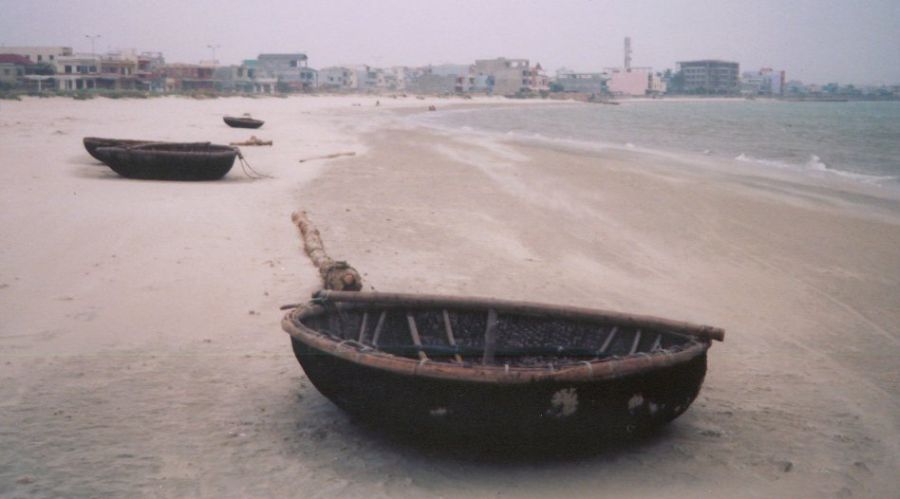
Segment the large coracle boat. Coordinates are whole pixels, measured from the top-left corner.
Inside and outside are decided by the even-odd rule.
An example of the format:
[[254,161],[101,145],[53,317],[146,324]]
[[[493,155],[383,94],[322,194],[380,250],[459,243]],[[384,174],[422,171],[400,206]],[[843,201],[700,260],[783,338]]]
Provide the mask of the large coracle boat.
[[722,329],[656,318],[589,309],[490,299],[343,291],[319,291],[310,302],[296,307],[283,318],[282,327],[291,337],[294,353],[313,385],[338,406],[363,420],[404,432],[507,439],[546,439],[569,437],[592,440],[643,433],[675,419],[689,407],[698,394],[707,369],[707,352],[713,340],[724,340]]
[[224,177],[230,170],[239,152],[236,147],[204,143],[149,143],[129,146],[98,147],[95,151],[97,157],[121,176],[138,179],[175,180],[215,180]]

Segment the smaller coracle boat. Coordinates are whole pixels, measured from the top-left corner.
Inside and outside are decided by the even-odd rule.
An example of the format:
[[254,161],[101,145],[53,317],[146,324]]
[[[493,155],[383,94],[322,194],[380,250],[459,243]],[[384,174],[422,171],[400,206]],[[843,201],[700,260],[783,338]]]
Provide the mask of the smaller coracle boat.
[[96,137],[85,137],[83,140],[84,147],[91,156],[100,161],[104,160],[96,154],[97,149],[101,147],[108,147],[119,146],[128,147],[138,145],[153,143],[163,143],[159,141],[140,140],[126,139],[102,138]]
[[223,117],[225,123],[232,127],[239,128],[245,128],[256,129],[261,127],[264,123],[264,121],[254,119],[248,116],[236,117],[228,116]]
[[223,177],[230,171],[239,152],[235,147],[205,143],[149,143],[130,146],[97,147],[95,156],[120,175],[128,178],[166,180],[215,180]]
[[291,337],[294,353],[311,382],[323,395],[353,415],[387,429],[455,439],[545,442],[561,438],[567,441],[594,442],[642,433],[673,420],[686,410],[698,394],[706,372],[708,350],[712,340],[723,340],[725,331],[713,327],[589,309],[487,299],[343,291],[319,291],[310,303],[295,307],[281,322]]

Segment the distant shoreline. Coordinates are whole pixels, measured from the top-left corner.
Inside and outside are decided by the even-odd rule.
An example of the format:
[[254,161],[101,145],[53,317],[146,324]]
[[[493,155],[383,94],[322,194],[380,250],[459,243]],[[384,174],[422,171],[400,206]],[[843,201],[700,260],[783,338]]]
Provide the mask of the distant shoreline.
[[306,92],[290,93],[245,93],[204,91],[182,92],[151,92],[136,90],[107,90],[51,91],[37,92],[14,90],[0,91],[0,100],[20,100],[24,98],[69,98],[79,100],[88,100],[96,98],[123,99],[140,99],[170,97],[179,97],[197,99],[242,98],[259,99],[272,98],[281,99],[295,97],[369,97],[381,99],[401,98],[406,99],[457,99],[464,100],[492,98],[514,101],[568,101],[598,104],[617,104],[637,102],[732,102],[755,101],[771,102],[775,101],[788,102],[900,102],[899,97],[845,96],[751,96],[729,95],[696,95],[678,94],[653,97],[647,96],[623,96],[601,95],[598,100],[590,100],[589,95],[581,93],[551,93],[545,96],[536,95],[523,97],[481,94],[418,94],[401,91],[378,93]]

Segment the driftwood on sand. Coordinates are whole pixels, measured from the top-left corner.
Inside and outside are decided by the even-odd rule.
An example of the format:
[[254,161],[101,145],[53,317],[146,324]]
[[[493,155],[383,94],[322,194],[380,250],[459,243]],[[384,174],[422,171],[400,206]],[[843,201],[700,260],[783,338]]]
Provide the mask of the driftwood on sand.
[[330,290],[359,291],[362,287],[362,280],[358,272],[345,261],[334,261],[325,251],[318,229],[312,225],[305,212],[294,212],[291,217],[293,222],[296,226],[304,243],[304,250],[319,271],[323,281],[323,287]]
[[231,142],[230,145],[235,146],[272,146],[274,141],[268,140],[269,141],[263,140],[253,135],[248,140],[241,142]]
[[344,156],[355,156],[356,152],[340,152],[321,156],[317,156],[301,159],[300,158],[299,162],[303,162],[320,159],[331,159]]

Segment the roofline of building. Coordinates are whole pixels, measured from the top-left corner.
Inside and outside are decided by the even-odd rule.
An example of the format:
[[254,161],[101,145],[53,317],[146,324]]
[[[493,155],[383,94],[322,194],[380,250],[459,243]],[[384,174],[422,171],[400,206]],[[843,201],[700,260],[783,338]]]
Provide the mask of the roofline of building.
[[709,63],[732,64],[740,64],[735,61],[730,61],[715,59],[702,59],[700,60],[683,61],[679,61],[676,63],[680,65],[683,64],[688,64]]
[[305,53],[260,53],[257,58],[258,59],[265,57],[295,57],[299,56],[303,59],[309,59]]

